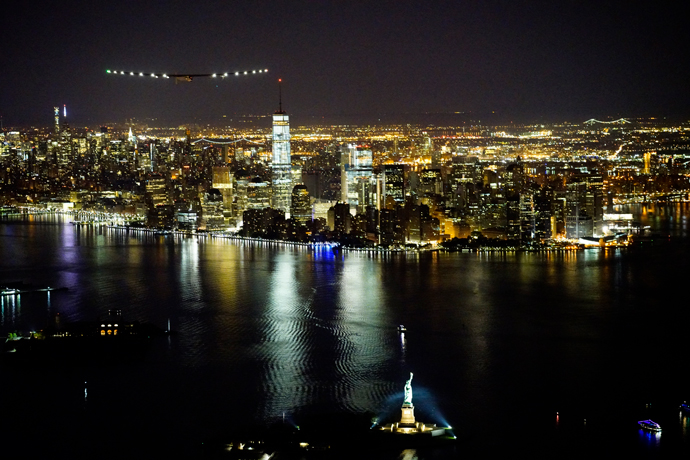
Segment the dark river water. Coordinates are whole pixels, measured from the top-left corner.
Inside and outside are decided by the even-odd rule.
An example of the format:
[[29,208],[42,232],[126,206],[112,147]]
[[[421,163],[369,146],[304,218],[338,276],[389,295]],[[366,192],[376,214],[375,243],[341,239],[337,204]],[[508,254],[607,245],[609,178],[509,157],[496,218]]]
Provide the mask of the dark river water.
[[[243,427],[266,426],[279,421],[300,425],[335,423],[342,420],[391,421],[399,420],[405,381],[413,371],[415,415],[421,421],[452,426],[457,440],[451,447],[372,453],[354,437],[348,458],[485,458],[496,455],[593,458],[621,455],[637,458],[686,458],[690,452],[690,421],[679,413],[678,406],[689,398],[688,353],[690,247],[686,243],[686,207],[665,210],[634,209],[643,223],[674,238],[660,245],[624,250],[588,250],[575,252],[452,254],[436,253],[375,255],[226,240],[131,234],[119,230],[71,226],[67,217],[30,216],[0,220],[0,286],[20,282],[38,286],[68,287],[68,291],[34,292],[1,297],[0,334],[45,328],[59,314],[61,322],[102,319],[111,308],[122,309],[125,319],[147,321],[166,329],[168,320],[178,335],[151,339],[151,347],[140,361],[78,365],[18,366],[0,362],[0,414],[3,426],[0,453],[41,457],[68,454],[121,458],[200,457],[207,439],[220,438]],[[660,436],[638,431],[637,420],[655,419],[665,429]],[[403,337],[396,330],[400,323],[408,328]]]

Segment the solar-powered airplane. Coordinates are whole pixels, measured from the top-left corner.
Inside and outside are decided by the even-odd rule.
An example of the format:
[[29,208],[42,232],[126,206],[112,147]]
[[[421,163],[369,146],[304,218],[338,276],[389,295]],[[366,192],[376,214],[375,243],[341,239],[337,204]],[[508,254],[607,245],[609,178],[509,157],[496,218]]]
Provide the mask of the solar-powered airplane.
[[201,77],[220,78],[222,79],[234,76],[236,77],[255,74],[260,74],[267,73],[269,69],[259,69],[261,70],[240,71],[220,73],[194,74],[181,74],[177,73],[173,74],[161,73],[150,73],[126,71],[110,70],[105,71],[109,74],[145,77],[162,78],[174,78],[176,82],[191,82],[194,78]]

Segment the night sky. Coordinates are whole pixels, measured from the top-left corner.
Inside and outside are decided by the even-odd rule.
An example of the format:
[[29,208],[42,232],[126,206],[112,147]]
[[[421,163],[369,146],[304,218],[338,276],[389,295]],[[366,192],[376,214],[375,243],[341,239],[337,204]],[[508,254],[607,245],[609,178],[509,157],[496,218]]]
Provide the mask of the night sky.
[[[271,114],[277,107],[277,78],[282,77],[284,110],[303,121],[335,121],[339,115],[368,120],[387,114],[471,112],[479,117],[494,112],[495,118],[507,121],[583,121],[591,117],[624,116],[689,116],[688,44],[690,23],[682,2],[610,2],[428,1],[354,2],[300,1],[129,1],[103,2],[54,1],[24,2],[15,0],[12,5],[3,4],[0,32],[2,36],[0,110],[5,126],[50,125],[52,106],[67,104],[69,121],[75,126],[124,121],[131,117],[176,123],[199,122],[221,124],[223,114],[230,118],[243,114]],[[176,85],[173,81],[106,75],[105,69],[174,73],[222,72],[268,68],[268,74],[219,81],[201,80]]]

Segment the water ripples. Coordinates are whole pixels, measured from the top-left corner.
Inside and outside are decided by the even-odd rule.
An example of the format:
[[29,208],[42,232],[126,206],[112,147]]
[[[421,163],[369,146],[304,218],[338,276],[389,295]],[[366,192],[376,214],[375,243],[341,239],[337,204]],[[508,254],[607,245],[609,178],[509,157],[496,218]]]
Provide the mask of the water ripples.
[[309,289],[303,297],[284,298],[279,302],[269,306],[259,322],[263,333],[262,342],[258,348],[258,357],[262,362],[264,404],[259,410],[258,418],[271,419],[284,412],[292,413],[301,411],[308,407],[323,406],[353,412],[374,411],[392,390],[386,382],[381,381],[381,375],[390,366],[391,354],[395,355],[395,340],[384,340],[385,334],[390,332],[367,320],[367,314],[362,314],[362,309],[373,311],[374,305],[355,307],[337,300],[332,291],[339,291],[344,287],[336,283],[330,283]]

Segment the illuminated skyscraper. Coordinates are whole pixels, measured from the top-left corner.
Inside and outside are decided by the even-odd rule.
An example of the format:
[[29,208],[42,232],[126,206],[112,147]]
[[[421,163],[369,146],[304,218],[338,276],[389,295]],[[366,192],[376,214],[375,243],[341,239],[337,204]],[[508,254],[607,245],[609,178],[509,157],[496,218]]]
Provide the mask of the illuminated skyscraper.
[[443,184],[441,170],[439,169],[432,168],[430,169],[423,169],[420,174],[420,195],[424,196],[443,195]]
[[390,197],[394,200],[395,204],[402,204],[405,199],[405,165],[399,164],[395,164],[391,165],[384,165],[385,181],[385,193],[386,197]]
[[257,177],[249,181],[246,188],[247,200],[247,209],[255,209],[260,210],[269,207],[271,196],[270,184],[261,180],[261,178]]
[[213,176],[212,187],[219,190],[223,198],[223,208],[228,215],[232,214],[233,195],[232,176],[227,166],[214,166],[212,170],[213,172]]
[[71,135],[68,124],[66,122],[66,106],[64,106],[64,114],[62,124],[60,121],[60,111],[59,107],[54,107],[54,129],[53,152],[56,163],[63,166],[68,164],[72,158],[72,144]]
[[291,217],[297,221],[304,225],[308,222],[312,220],[312,215],[311,200],[306,186],[300,184],[293,188],[291,201]]
[[282,109],[282,94],[279,101],[279,110],[274,113],[273,118],[272,171],[272,207],[284,211],[287,215],[290,211],[290,198],[292,190],[292,178],[291,165],[290,142],[289,117]]
[[55,132],[55,136],[58,137],[60,134],[59,114],[59,107],[54,107],[54,116],[55,124],[54,128]]
[[357,208],[358,212],[364,212],[366,205],[376,205],[378,201],[376,193],[376,183],[373,176],[373,154],[371,149],[354,144],[347,144],[342,147],[341,174],[341,200]]
[[147,201],[150,207],[154,207],[160,205],[166,205],[170,204],[170,197],[168,191],[168,184],[166,179],[164,176],[157,174],[148,174],[146,182],[146,195]]

